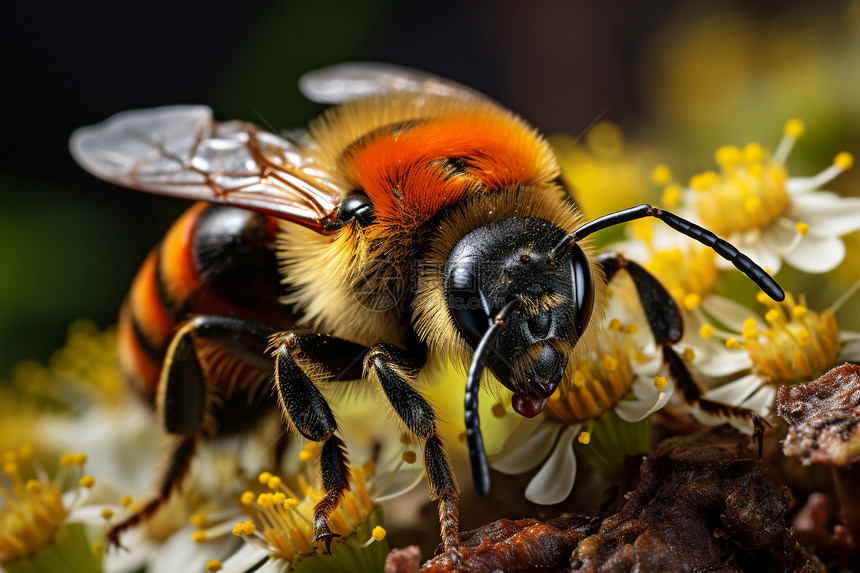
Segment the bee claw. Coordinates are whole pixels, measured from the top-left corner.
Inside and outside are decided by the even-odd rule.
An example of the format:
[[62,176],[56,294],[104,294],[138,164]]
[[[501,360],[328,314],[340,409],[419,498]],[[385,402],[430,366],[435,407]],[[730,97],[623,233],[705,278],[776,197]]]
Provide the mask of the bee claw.
[[313,538],[313,542],[324,541],[327,553],[331,554],[330,546],[333,539],[342,536],[331,531],[325,520],[318,520],[315,529],[315,533]]

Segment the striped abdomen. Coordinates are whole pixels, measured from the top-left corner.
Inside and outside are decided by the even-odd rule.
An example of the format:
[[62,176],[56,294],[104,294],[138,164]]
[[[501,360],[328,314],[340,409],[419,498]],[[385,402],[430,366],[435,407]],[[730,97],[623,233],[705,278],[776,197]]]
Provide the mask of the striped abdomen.
[[264,215],[240,209],[197,203],[184,213],[172,226],[161,243],[151,251],[135,278],[130,292],[121,309],[119,325],[119,353],[123,370],[136,388],[151,401],[156,392],[162,363],[177,326],[193,315],[213,315],[237,317],[285,328],[291,326],[294,318],[289,308],[277,302],[282,290],[276,257],[273,249],[277,227],[275,220]]

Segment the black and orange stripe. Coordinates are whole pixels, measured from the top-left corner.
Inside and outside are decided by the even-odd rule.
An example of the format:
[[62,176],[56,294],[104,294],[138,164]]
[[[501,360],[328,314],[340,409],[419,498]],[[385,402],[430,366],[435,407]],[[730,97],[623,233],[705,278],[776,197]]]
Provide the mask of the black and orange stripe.
[[173,224],[160,244],[151,251],[135,278],[129,294],[122,307],[119,320],[119,353],[123,370],[135,388],[150,400],[154,399],[162,366],[170,343],[179,326],[190,317],[197,315],[229,316],[252,320],[287,329],[295,318],[290,308],[277,302],[282,289],[274,247],[277,224],[273,218],[245,210],[197,202]]

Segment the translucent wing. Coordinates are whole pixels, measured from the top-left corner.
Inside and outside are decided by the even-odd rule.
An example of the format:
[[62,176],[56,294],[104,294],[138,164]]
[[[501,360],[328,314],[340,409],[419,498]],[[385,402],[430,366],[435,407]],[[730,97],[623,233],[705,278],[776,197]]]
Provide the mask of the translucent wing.
[[396,92],[424,93],[470,100],[480,99],[489,100],[486,96],[455,82],[413,69],[381,63],[355,62],[335,65],[309,72],[300,78],[299,87],[303,94],[311,100],[321,103],[337,104],[372,95]]
[[312,160],[307,157],[306,148],[264,131],[249,123],[238,121],[220,123],[213,121],[211,110],[203,106],[174,106],[119,113],[97,125],[79,129],[72,134],[70,145],[72,155],[86,169],[98,177],[120,185],[149,192],[246,208],[298,223],[324,233],[331,228],[343,195],[326,173],[316,168]]

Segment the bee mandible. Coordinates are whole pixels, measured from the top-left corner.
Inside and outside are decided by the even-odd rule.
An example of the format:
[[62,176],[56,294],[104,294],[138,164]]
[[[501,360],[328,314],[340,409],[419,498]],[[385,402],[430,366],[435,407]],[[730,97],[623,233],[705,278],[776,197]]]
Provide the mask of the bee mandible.
[[177,106],[122,113],[74,133],[69,146],[77,162],[96,176],[133,189],[198,201],[177,221],[140,269],[120,314],[120,353],[124,371],[141,394],[154,403],[171,445],[153,500],[109,533],[114,544],[123,530],[152,515],[182,480],[200,439],[247,431],[276,403],[288,428],[321,445],[321,478],[325,494],[314,510],[314,539],[329,544],[334,536],[327,519],[350,486],[346,449],[334,415],[319,387],[323,383],[374,385],[389,402],[398,421],[422,445],[431,498],[438,501],[443,549],[457,552],[459,488],[438,429],[436,413],[420,390],[433,376],[427,364],[449,359],[469,367],[465,383],[465,422],[474,486],[482,496],[491,488],[477,410],[479,383],[486,367],[512,394],[512,409],[526,417],[538,415],[562,380],[592,347],[606,307],[606,284],[622,269],[632,276],[654,336],[685,398],[710,412],[752,419],[760,435],[763,421],[752,411],[705,400],[672,346],[684,332],[680,312],[667,290],[642,267],[616,253],[595,254],[588,236],[609,226],[650,216],[715,249],[777,301],[785,297],[776,282],[751,260],[711,232],[661,209],[645,204],[586,222],[576,209],[549,145],[532,127],[490,99],[456,83],[409,69],[361,63],[333,66],[303,76],[299,87],[313,101],[335,104],[305,131],[276,135],[243,121],[215,122],[206,106]]

